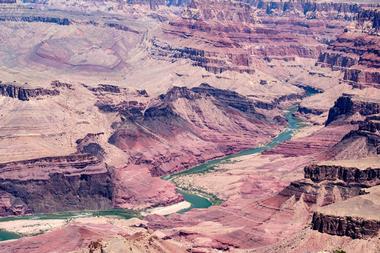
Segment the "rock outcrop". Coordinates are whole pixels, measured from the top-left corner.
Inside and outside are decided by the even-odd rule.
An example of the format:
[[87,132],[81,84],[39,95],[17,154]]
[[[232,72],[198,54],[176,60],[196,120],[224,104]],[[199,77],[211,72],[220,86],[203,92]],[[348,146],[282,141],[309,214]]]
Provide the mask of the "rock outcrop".
[[291,1],[287,2],[277,1],[253,0],[246,1],[247,2],[258,9],[262,10],[262,15],[297,15],[304,16],[310,18],[322,18],[339,19],[337,18],[354,20],[356,16],[362,9],[360,5],[353,3],[349,3],[321,2],[299,1]]
[[314,212],[312,220],[312,229],[317,230],[322,233],[341,236],[348,236],[354,239],[368,239],[377,236],[380,229],[380,218],[378,210],[380,206],[379,199],[379,186],[369,188],[365,195],[356,196],[347,200],[338,202],[331,205],[319,208]]
[[379,120],[379,116],[368,116],[362,121],[357,122],[359,127],[356,129],[351,131],[343,137],[341,141],[334,146],[331,151],[334,157],[338,159],[346,159],[361,158],[369,156],[375,156],[380,154],[380,141]]
[[378,185],[380,185],[380,168],[367,168],[367,169],[334,165],[311,165],[304,168],[304,179],[292,182],[290,185],[280,192],[280,196],[284,196],[289,197],[293,196],[297,199],[301,199],[315,210],[312,218],[311,225],[312,229],[317,230],[322,233],[341,236],[348,236],[354,239],[371,237],[377,235],[380,228],[380,219],[378,219]]
[[365,194],[364,189],[370,187],[380,184],[380,168],[373,168],[363,169],[329,165],[312,165],[304,167],[304,178],[305,179],[293,182],[280,193],[280,195],[289,197],[294,195],[298,199],[302,197],[305,202],[311,205],[324,206],[360,195]]
[[101,158],[104,152],[98,144],[88,141],[92,136],[90,136],[78,141],[78,149],[82,152],[68,156],[56,157],[48,157],[22,161],[11,162],[0,164],[0,216],[19,215],[23,215],[29,213],[43,213],[76,210],[89,210],[108,209],[113,207],[113,188],[112,169],[102,162]]
[[31,99],[29,98],[34,98],[46,96],[55,96],[60,94],[59,90],[53,89],[53,90],[42,88],[26,88],[16,84],[5,84],[0,82],[0,95],[3,96],[14,98],[23,101],[27,101]]
[[[99,109],[103,112],[118,112],[122,122],[113,124],[115,131],[109,139],[109,142],[122,149],[133,153],[132,158],[132,163],[150,165],[153,175],[162,175],[174,170],[180,170],[189,166],[203,161],[209,157],[230,153],[251,146],[261,138],[259,133],[265,133],[266,137],[269,132],[276,132],[278,128],[268,127],[278,121],[257,112],[254,105],[254,101],[233,91],[218,89],[206,84],[190,89],[183,87],[176,87],[145,104],[131,101],[125,101],[115,105],[102,102],[98,102]],[[141,143],[147,146],[156,145],[155,151],[147,151]],[[181,138],[187,138],[188,142],[182,144]],[[174,153],[173,145],[177,146]],[[194,150],[197,146],[198,151]],[[171,145],[170,151],[168,145]]]
[[[194,1],[185,9],[180,17],[171,20],[163,27],[162,36],[154,37],[151,41],[151,54],[157,59],[173,62],[182,59],[189,59],[194,66],[200,66],[213,73],[219,73],[230,71],[252,74],[257,73],[255,68],[261,66],[256,64],[259,59],[269,63],[271,60],[294,61],[297,57],[313,59],[317,57],[326,42],[331,40],[331,34],[343,32],[344,26],[344,15],[348,19],[356,15],[357,11],[349,5],[336,6],[332,5],[320,7],[313,11],[318,18],[305,19],[304,11],[308,17],[311,13],[302,1],[289,3],[266,2],[262,4],[252,1],[221,1],[217,0],[209,1]],[[329,11],[343,14],[338,19],[330,20],[330,15],[317,15]],[[284,13],[275,13],[277,8]],[[192,43],[183,43],[190,39]]]
[[356,168],[350,168],[339,166],[315,165],[310,166],[306,166],[304,170],[305,174],[305,178],[310,179],[314,182],[317,183],[324,181],[342,181],[348,184],[358,184],[362,187],[369,187],[380,184],[380,168],[368,168],[364,170]]
[[315,212],[312,219],[312,229],[317,230],[322,233],[327,233],[333,235],[344,236],[348,236],[354,239],[362,239],[371,237],[377,235],[380,228],[380,221],[376,220],[369,220],[357,217],[342,216],[325,215],[321,213]]
[[379,48],[380,42],[380,37],[375,34],[371,34],[355,31],[350,31],[340,35],[334,42],[330,43],[327,49],[322,51],[318,58],[318,65],[325,66],[332,68],[334,70],[341,70],[344,74],[343,79],[355,86],[369,85],[375,87],[379,87],[380,81],[380,72],[379,74],[380,60]]
[[358,14],[357,21],[359,28],[368,32],[369,33],[377,33],[380,29],[380,11],[377,9],[361,9]]
[[359,99],[357,99],[350,95],[344,95],[339,97],[332,108],[329,111],[328,117],[326,121],[325,125],[328,125],[335,121],[340,120],[344,120],[348,118],[358,112],[361,116],[371,115],[380,113],[380,104],[376,102],[366,101],[362,101]]
[[22,22],[34,22],[53,23],[59,25],[70,25],[71,23],[71,21],[67,18],[56,17],[42,16],[18,16],[6,15],[2,15],[4,16],[0,16],[0,22],[3,21]]

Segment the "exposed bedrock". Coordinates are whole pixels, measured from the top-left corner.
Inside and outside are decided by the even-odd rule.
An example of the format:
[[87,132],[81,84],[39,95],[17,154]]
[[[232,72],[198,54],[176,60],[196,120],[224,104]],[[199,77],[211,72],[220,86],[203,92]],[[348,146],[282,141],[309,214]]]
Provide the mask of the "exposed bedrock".
[[335,52],[324,51],[323,53],[322,51],[318,58],[318,62],[326,64],[330,66],[346,68],[344,67],[350,67],[358,63],[358,61],[357,57],[353,56],[343,55],[341,53]]
[[356,168],[350,168],[339,166],[317,165],[313,165],[304,167],[304,172],[305,178],[311,179],[313,182],[318,183],[324,181],[333,181],[340,180],[346,183],[351,184],[358,184],[363,187],[368,187],[380,184],[380,168],[368,168],[364,170]]
[[380,221],[376,220],[370,220],[358,217],[342,216],[326,215],[321,213],[315,212],[312,219],[312,229],[317,230],[322,233],[327,233],[333,235],[344,236],[348,236],[354,239],[365,238],[372,237],[377,235],[380,228]]
[[323,110],[312,108],[305,107],[303,106],[299,106],[298,111],[299,112],[303,114],[310,114],[319,115],[323,114]]
[[153,50],[151,51],[152,55],[159,59],[167,58],[175,60],[178,59],[188,59],[192,61],[193,65],[205,68],[208,71],[216,74],[221,73],[228,70],[235,71],[243,73],[243,72],[251,74],[255,72],[250,66],[251,59],[248,55],[243,53],[233,54],[221,54],[217,52],[207,51],[200,49],[193,48],[187,47],[174,47],[166,43],[161,42],[157,40],[152,40]]
[[[219,21],[230,20],[238,20],[241,22],[248,22],[253,20],[251,19],[247,19],[247,13],[249,13],[253,10],[260,10],[260,15],[284,15],[295,14],[309,17],[318,18],[321,16],[328,16],[332,19],[336,19],[339,18],[349,20],[357,19],[358,13],[360,19],[366,21],[370,20],[372,22],[372,18],[373,14],[365,11],[359,4],[353,3],[312,2],[308,1],[281,1],[259,0],[241,0],[237,1],[219,0],[208,1],[200,0],[128,0],[128,4],[143,4],[148,5],[153,9],[154,9],[161,5],[174,6],[186,6],[203,10],[204,13],[201,13],[201,17],[207,20],[212,19],[218,19]],[[224,6],[229,5],[229,9],[234,10],[222,12],[216,7],[217,11],[205,8],[205,4],[216,6]]]
[[20,85],[0,83],[0,95],[8,97],[15,98],[22,101],[27,101],[31,98],[33,98],[45,96],[55,96],[60,94],[61,93],[57,90],[53,89],[53,90],[41,88],[26,88],[20,86]]
[[67,18],[54,17],[44,16],[20,16],[14,15],[16,16],[8,15],[2,15],[4,16],[0,16],[0,22],[3,21],[25,22],[35,22],[54,23],[60,25],[70,25],[71,21]]
[[367,131],[373,133],[375,133],[380,132],[380,115],[376,115],[374,116],[369,116],[363,121],[359,122],[359,130],[362,131]]
[[[363,9],[360,6],[360,5],[352,3],[339,3],[321,2],[299,1],[281,1],[259,0],[242,0],[238,1],[234,1],[234,10],[248,9],[249,6],[252,9],[256,9],[260,11],[260,15],[294,15],[305,16],[315,18],[323,17],[327,16],[333,19],[341,18],[342,19],[352,20],[356,18],[358,13]],[[191,7],[199,7],[205,1],[197,0],[192,2]],[[224,5],[230,3],[230,1],[221,0],[212,2],[217,4]]]
[[132,4],[142,4],[149,5],[152,9],[156,8],[161,5],[174,6],[184,6],[189,4],[190,2],[191,4],[191,0],[127,0],[127,3]]
[[380,72],[374,71],[368,71],[360,69],[356,69],[353,68],[344,70],[344,78],[342,79],[349,81],[354,82],[354,86],[357,82],[360,86],[360,84],[371,84],[371,83],[375,84],[374,87],[379,87],[380,81]]
[[378,9],[361,9],[358,14],[357,21],[359,26],[365,29],[365,28],[369,29],[366,27],[366,23],[370,23],[370,32],[375,32],[379,31],[380,27],[380,10]]
[[330,67],[334,70],[339,70],[343,71],[344,75],[343,79],[349,82],[355,86],[368,85],[376,87],[379,87],[380,81],[380,74],[379,70],[380,66],[380,38],[378,35],[368,34],[362,27],[363,32],[347,32],[339,35],[335,41],[331,42],[327,49],[321,52],[318,58],[318,64]]
[[293,182],[283,190],[280,193],[281,196],[286,196],[288,197],[295,196],[296,200],[300,200],[301,196],[304,202],[310,205],[325,206],[333,203],[351,198],[365,193],[361,186],[355,185],[348,185],[343,183],[337,182],[326,182],[319,184],[317,184],[309,180],[300,180]]
[[[132,153],[131,162],[135,164],[144,164],[149,167],[154,175],[162,175],[174,170],[180,170],[214,157],[232,153],[245,148],[251,147],[255,143],[260,142],[278,132],[281,127],[280,115],[274,110],[265,115],[255,109],[254,101],[233,91],[218,89],[206,84],[201,84],[200,86],[189,89],[185,87],[175,87],[144,105],[125,101],[115,105],[99,101],[98,106],[102,112],[118,112],[122,122],[115,122],[113,126],[115,130],[109,139],[109,142],[124,150]],[[146,149],[151,145],[155,146],[156,150]],[[181,141],[186,138],[186,142]]]
[[358,4],[344,3],[322,2],[300,1],[278,1],[248,0],[243,1],[247,2],[259,9],[265,10],[265,14],[270,15],[278,15],[290,13],[299,13],[299,14],[311,17],[315,17],[317,18],[323,15],[328,11],[330,18],[339,18],[354,19],[361,8]]
[[290,185],[280,192],[280,195],[290,197],[294,195],[296,199],[300,199],[302,195],[304,201],[310,205],[324,206],[360,195],[365,194],[365,189],[380,184],[380,168],[374,168],[360,169],[352,167],[348,167],[329,165],[312,165],[304,167],[304,179],[292,182]]
[[[88,154],[72,154],[74,155],[59,157],[50,157],[0,164],[0,216],[16,215],[20,215],[28,213],[34,213],[92,209],[105,209],[113,207],[113,186],[111,169],[95,156]],[[95,149],[98,151],[95,143],[90,143],[81,147],[87,153],[93,153]]]
[[380,104],[375,102],[365,101],[361,101],[349,95],[344,95],[339,97],[332,108],[329,111],[328,118],[325,124],[328,125],[335,121],[339,119],[345,119],[357,113],[363,116],[371,115],[380,113]]
[[[163,26],[162,35],[156,37],[151,40],[152,45],[150,49],[152,55],[159,60],[175,61],[182,59],[189,59],[193,65],[202,67],[209,71],[216,73],[227,71],[245,72],[252,75],[260,65],[255,64],[259,59],[268,62],[273,60],[294,61],[297,57],[313,59],[317,58],[320,52],[325,46],[326,42],[332,39],[331,35],[342,32],[345,26],[345,22],[341,20],[313,19],[306,19],[297,15],[292,15],[288,17],[273,15],[256,15],[257,10],[253,7],[240,1],[194,1],[191,6],[184,11],[181,17],[171,20]],[[183,43],[184,39],[190,39],[196,43]]]
[[[351,158],[356,158],[368,156],[379,155],[380,153],[380,133],[378,129],[379,125],[378,122],[368,121],[367,120],[359,122],[359,130],[353,130],[343,137],[343,139],[333,148],[332,153],[337,157],[347,159],[351,156]],[[362,143],[361,148],[357,150],[350,148],[350,143]]]
[[[327,156],[331,158],[340,159],[352,159],[378,155],[380,147],[379,121],[380,104],[376,101],[365,101],[361,98],[345,94],[339,97],[329,112],[325,130],[335,126],[348,126],[345,132],[335,144],[330,147]],[[310,204],[325,205],[333,203],[338,200],[344,200],[358,195],[363,194],[363,189],[380,184],[380,169],[376,168],[358,169],[360,168],[338,166],[316,165],[312,165],[304,167],[304,180],[293,182],[280,193],[286,196],[290,196],[294,195],[299,198],[303,195],[306,202]]]

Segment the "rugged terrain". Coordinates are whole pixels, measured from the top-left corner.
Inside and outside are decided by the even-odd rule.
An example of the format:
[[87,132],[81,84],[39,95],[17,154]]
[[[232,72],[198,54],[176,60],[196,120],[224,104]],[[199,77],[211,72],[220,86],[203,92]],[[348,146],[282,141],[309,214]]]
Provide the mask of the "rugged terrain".
[[[21,234],[24,238],[0,243],[0,252],[308,252],[343,250],[347,252],[380,252],[378,232],[380,227],[379,206],[380,164],[380,68],[379,6],[375,2],[315,1],[232,1],[226,0],[158,1],[69,1],[0,1],[0,74],[0,216],[10,216],[0,221],[0,228]],[[20,218],[15,216],[73,211],[112,210],[117,208],[132,209],[141,214],[130,220],[113,217],[73,217],[66,220],[52,217],[46,220]],[[180,174],[187,169],[225,155],[204,170]],[[196,208],[189,199],[189,195],[212,204],[210,208]],[[192,209],[174,213],[190,205]]]

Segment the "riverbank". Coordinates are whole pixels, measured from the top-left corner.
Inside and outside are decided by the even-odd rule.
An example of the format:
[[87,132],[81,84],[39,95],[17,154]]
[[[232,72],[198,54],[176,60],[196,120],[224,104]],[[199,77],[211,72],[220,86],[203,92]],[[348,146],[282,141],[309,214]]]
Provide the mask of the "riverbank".
[[[194,208],[207,208],[213,205],[217,205],[221,204],[223,200],[222,196],[213,193],[206,187],[202,188],[196,187],[187,180],[196,178],[200,175],[211,172],[220,166],[226,164],[231,164],[236,162],[236,158],[249,155],[258,154],[273,148],[282,143],[292,138],[294,134],[301,126],[300,121],[298,121],[294,114],[298,108],[296,105],[289,108],[285,115],[289,126],[277,136],[265,145],[246,150],[220,158],[208,161],[202,164],[186,170],[163,178],[170,181],[177,185],[177,190],[186,200],[175,204],[163,207],[158,207],[141,212],[142,215],[156,214],[161,215],[168,215],[176,212],[181,213],[186,212]],[[141,215],[136,212],[120,209],[112,209],[114,210],[96,211],[70,212],[27,216],[21,217],[12,217],[0,219],[0,229],[5,229],[5,232],[15,232],[24,235],[36,235],[64,225],[79,218],[92,217],[108,217],[112,216],[124,219],[128,219]]]
[[222,203],[225,198],[220,194],[209,191],[209,188],[200,186],[201,185],[193,183],[195,178],[199,178],[198,176],[213,172],[218,169],[221,165],[235,163],[237,158],[249,155],[259,154],[263,152],[271,149],[286,141],[290,140],[298,131],[303,125],[301,121],[296,118],[295,114],[298,109],[298,105],[294,105],[289,108],[285,114],[285,117],[288,123],[287,128],[269,142],[267,144],[257,147],[251,149],[243,150],[235,154],[228,155],[221,158],[210,160],[202,164],[186,170],[162,178],[171,181],[177,186],[177,190],[184,196],[188,197],[187,201],[191,202],[191,207],[185,210],[188,211],[194,208],[207,208],[212,205],[218,205]]
[[178,212],[182,210],[185,210],[191,207],[191,203],[187,201],[183,201],[172,205],[160,207],[156,207],[151,209],[149,209],[141,213],[144,216],[153,214],[162,215],[167,215]]
[[[48,232],[57,229],[61,228],[70,224],[110,224],[117,225],[124,228],[129,228],[133,232],[139,232],[139,225],[145,223],[144,221],[137,218],[124,219],[119,217],[78,217],[68,220],[57,219],[41,220],[17,220],[0,222],[0,237],[3,241],[7,240],[16,239],[22,237],[27,237],[34,236]],[[1,236],[3,235],[10,234],[7,238]]]

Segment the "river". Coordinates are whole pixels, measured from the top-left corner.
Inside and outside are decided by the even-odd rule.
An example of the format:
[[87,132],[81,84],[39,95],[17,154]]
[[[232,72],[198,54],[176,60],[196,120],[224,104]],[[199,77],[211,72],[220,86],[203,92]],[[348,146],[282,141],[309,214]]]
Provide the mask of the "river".
[[[231,162],[231,159],[247,155],[258,154],[271,149],[282,143],[291,139],[295,132],[299,130],[303,125],[301,121],[297,119],[294,114],[298,109],[298,103],[288,108],[288,109],[284,115],[288,123],[287,128],[265,145],[241,151],[237,153],[220,158],[211,160],[187,170],[176,173],[163,177],[163,179],[171,181],[177,185],[177,190],[184,198],[187,201],[191,204],[191,207],[178,212],[182,213],[188,211],[194,208],[207,208],[211,206],[220,204],[223,201],[215,196],[215,195],[194,189],[191,190],[182,188],[176,181],[179,177],[194,174],[208,173],[213,170],[222,163],[227,163]],[[322,92],[322,91],[307,85],[300,85],[297,87],[304,89],[305,93],[305,97],[309,97]]]
[[[179,172],[162,178],[174,182],[176,178],[186,175],[204,173],[214,170],[219,164],[231,162],[231,158],[235,158],[247,155],[257,154],[267,150],[271,149],[284,142],[291,139],[293,135],[303,124],[296,118],[294,114],[298,109],[298,105],[293,105],[286,111],[285,116],[288,124],[287,128],[265,145],[241,151],[235,154],[225,156],[221,158],[210,160],[204,163],[184,171]],[[46,214],[40,214],[15,217],[8,217],[0,218],[0,222],[16,220],[36,220],[59,219],[72,219],[78,217],[114,216],[126,219],[139,216],[139,214],[130,210],[122,209],[110,209],[112,210],[94,211],[83,211],[65,212]],[[179,211],[180,214],[195,208],[207,208],[211,206],[220,204],[222,200],[217,198],[215,195],[197,190],[191,190],[184,189],[177,185],[177,190],[192,207]],[[0,241],[20,238],[19,234],[14,233],[2,230],[0,230]],[[306,96],[310,96],[321,92],[309,86],[302,87],[305,91]]]
[[[200,165],[194,167],[190,169],[173,174],[162,178],[169,180],[176,183],[176,179],[182,176],[188,175],[195,174],[207,173],[213,170],[218,166],[223,163],[227,163],[231,162],[231,159],[243,156],[261,153],[264,151],[269,150],[286,141],[291,139],[293,135],[302,125],[302,124],[294,115],[299,106],[295,105],[289,108],[284,117],[287,119],[288,124],[287,128],[269,142],[263,146],[257,147],[250,149],[244,150],[234,154],[225,156],[221,158],[210,160]],[[185,210],[179,211],[182,212],[187,211],[193,208],[207,208],[213,205],[221,203],[221,200],[216,197],[215,195],[203,192],[198,191],[193,189],[191,190],[184,189],[177,185],[178,192],[182,194],[185,200],[191,203],[191,207]]]

